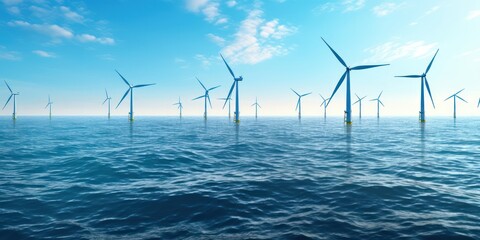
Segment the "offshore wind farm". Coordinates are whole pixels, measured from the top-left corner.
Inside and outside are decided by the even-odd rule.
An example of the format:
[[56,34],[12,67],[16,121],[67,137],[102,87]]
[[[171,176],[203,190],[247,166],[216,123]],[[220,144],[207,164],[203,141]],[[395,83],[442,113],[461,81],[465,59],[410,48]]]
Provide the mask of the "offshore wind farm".
[[0,239],[434,239],[477,239],[480,234],[480,194],[478,184],[480,169],[480,115],[479,52],[480,2],[426,1],[379,2],[358,0],[348,1],[185,0],[179,1],[0,1],[0,80],[4,81],[0,96],[4,102],[0,120]]

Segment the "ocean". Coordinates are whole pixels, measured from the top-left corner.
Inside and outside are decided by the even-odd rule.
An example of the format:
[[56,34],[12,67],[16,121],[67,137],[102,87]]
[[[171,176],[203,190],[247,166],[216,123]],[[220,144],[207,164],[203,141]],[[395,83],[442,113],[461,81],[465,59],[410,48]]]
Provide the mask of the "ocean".
[[415,117],[396,117],[354,119],[352,127],[343,125],[342,118],[305,117],[301,121],[293,117],[277,117],[243,118],[239,126],[223,117],[213,117],[205,121],[199,117],[137,117],[134,123],[129,123],[126,117],[52,117],[19,117],[15,123],[8,117],[0,117],[0,239],[480,239],[480,118],[428,118],[426,124],[420,124]]

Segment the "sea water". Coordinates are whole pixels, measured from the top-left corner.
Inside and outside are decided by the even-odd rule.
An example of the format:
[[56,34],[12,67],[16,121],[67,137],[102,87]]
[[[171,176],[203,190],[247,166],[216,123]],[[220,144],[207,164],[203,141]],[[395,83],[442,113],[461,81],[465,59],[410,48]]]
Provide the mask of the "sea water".
[[225,117],[202,118],[188,117],[139,117],[131,124],[126,118],[86,117],[20,117],[14,122],[6,117],[0,118],[0,239],[48,238],[57,239],[172,239],[176,238],[205,239],[463,239],[480,239],[480,118],[429,118],[427,123],[421,125],[415,117],[354,119],[353,126],[345,126],[340,118],[282,118],[264,117],[257,119],[244,117],[238,126]]

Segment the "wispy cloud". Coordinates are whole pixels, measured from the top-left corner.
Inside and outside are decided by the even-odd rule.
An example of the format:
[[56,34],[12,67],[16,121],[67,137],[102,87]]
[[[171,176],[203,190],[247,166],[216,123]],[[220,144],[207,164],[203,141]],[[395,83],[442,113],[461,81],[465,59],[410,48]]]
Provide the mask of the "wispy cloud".
[[[186,7],[189,11],[197,13],[202,13],[207,21],[216,24],[224,24],[228,22],[228,18],[224,17],[226,16],[221,15],[220,10],[219,8],[220,4],[218,0],[186,0]],[[233,6],[237,3],[234,1],[232,2],[234,2]]]
[[21,54],[15,51],[11,51],[7,50],[4,46],[0,46],[0,59],[12,61],[17,61],[21,60]]
[[95,42],[108,45],[112,45],[115,44],[115,40],[111,38],[105,37],[97,37],[93,35],[89,34],[82,34],[77,36],[78,40],[82,42]]
[[480,48],[478,48],[464,52],[457,56],[457,58],[467,58],[472,59],[472,61],[476,62],[480,62]]
[[65,6],[61,6],[60,9],[65,18],[71,21],[80,23],[84,22],[84,17],[78,13]]
[[383,3],[374,7],[373,7],[372,11],[373,9],[374,14],[381,17],[386,16],[392,13],[404,4],[405,3],[384,2],[386,3]]
[[6,5],[14,5],[18,4],[22,2],[22,0],[2,0],[2,2]]
[[211,64],[211,62],[215,59],[217,58],[213,56],[210,56],[208,57],[201,54],[196,54],[195,57],[196,60],[200,61],[200,62],[204,68],[208,68]]
[[418,22],[424,18],[438,11],[441,7],[440,5],[436,5],[427,10],[424,14],[419,17],[414,21],[409,24],[412,26],[418,25]]
[[263,11],[257,8],[249,12],[247,18],[241,22],[240,26],[234,35],[234,39],[228,43],[222,50],[223,54],[233,62],[249,64],[255,64],[273,57],[287,54],[288,50],[278,41],[289,35],[296,31],[296,27],[290,27],[280,24],[278,18],[265,23],[266,20],[263,17]]
[[362,9],[365,5],[365,0],[344,0],[342,4],[345,7],[344,12],[348,12],[355,11]]
[[210,33],[208,34],[207,35],[207,36],[211,41],[220,46],[224,46],[224,45],[226,41],[225,39],[221,37],[211,33]]
[[182,58],[177,57],[174,59],[174,63],[179,66],[179,67],[183,69],[188,68],[188,64],[186,60]]
[[48,58],[52,58],[56,57],[55,54],[51,53],[52,52],[48,52],[41,50],[33,50],[35,51],[31,51],[35,54],[41,57]]
[[480,17],[480,10],[474,10],[470,11],[466,18],[468,20],[472,20],[477,18]]
[[8,22],[8,25],[12,27],[18,27],[33,31],[49,36],[53,38],[72,38],[73,36],[73,32],[65,28],[59,26],[55,24],[52,25],[48,24],[32,24],[28,22],[24,21],[10,21],[12,22]]
[[226,3],[228,7],[233,7],[237,5],[237,2],[234,0],[228,0],[230,1],[226,1],[228,2]]
[[402,43],[391,41],[375,47],[365,49],[365,51],[371,54],[371,57],[365,60],[364,62],[385,62],[389,63],[399,59],[408,58],[422,58],[433,55],[434,52],[437,47],[437,43],[427,43],[423,41],[413,41]]

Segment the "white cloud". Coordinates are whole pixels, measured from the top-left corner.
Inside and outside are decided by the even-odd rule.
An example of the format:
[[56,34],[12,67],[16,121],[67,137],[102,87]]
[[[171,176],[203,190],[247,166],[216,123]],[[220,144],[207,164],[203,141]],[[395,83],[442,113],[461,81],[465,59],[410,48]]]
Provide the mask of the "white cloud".
[[279,25],[279,20],[275,19],[266,23],[263,17],[263,11],[259,9],[255,9],[250,11],[246,19],[242,21],[239,28],[233,37],[235,37],[233,41],[222,49],[223,54],[233,62],[251,64],[255,64],[275,56],[283,55],[288,53],[288,49],[287,49],[277,42],[279,40],[296,30],[294,27],[288,27],[284,25]]
[[18,4],[22,2],[22,0],[3,0],[2,2],[6,5],[14,5]]
[[52,53],[41,50],[33,50],[35,51],[31,51],[35,54],[42,57],[48,58],[52,58],[57,57]]
[[219,4],[218,0],[186,0],[186,7],[189,11],[197,13],[202,13],[205,17],[205,19],[209,22],[217,24],[224,24],[228,22],[228,19],[220,14],[219,5]]
[[115,42],[114,39],[106,37],[100,37],[100,38],[90,34],[82,34],[77,36],[77,39],[82,42],[95,42],[108,45],[112,45],[116,43]]
[[390,14],[399,8],[399,7],[404,4],[399,4],[391,2],[387,2],[383,3],[374,7],[373,10],[374,14],[381,17],[384,16],[386,16]]
[[183,69],[188,68],[188,64],[186,60],[182,58],[177,57],[174,59],[174,63],[179,66],[179,67]]
[[344,0],[342,4],[345,8],[344,12],[356,11],[362,9],[365,5],[365,0]]
[[385,62],[389,63],[396,60],[404,58],[421,58],[429,56],[433,54],[437,47],[437,43],[427,43],[423,41],[411,41],[403,44],[398,42],[390,41],[375,47],[364,50],[372,55],[372,56],[363,62]]
[[7,10],[10,14],[18,15],[20,13],[20,9],[18,7],[14,6],[10,7],[8,7]]
[[438,5],[434,6],[426,12],[425,11],[425,15],[429,15],[434,13],[440,9],[440,7],[441,6]]
[[14,51],[8,51],[4,46],[0,46],[0,59],[12,61],[16,61],[21,60],[21,57],[19,53]]
[[213,34],[209,33],[208,35],[207,33],[207,37],[213,42],[220,46],[223,46],[225,44],[226,40],[223,38]]
[[466,18],[468,20],[472,20],[476,18],[480,17],[480,10],[472,10],[474,11],[470,11]]
[[227,1],[227,3],[226,3],[228,7],[233,7],[237,5],[237,2],[234,0],[229,0],[231,1]]
[[8,25],[12,27],[20,27],[25,29],[30,30],[49,36],[53,38],[71,38],[73,37],[73,33],[69,30],[65,28],[59,26],[55,24],[52,25],[48,24],[32,24],[28,22],[24,21],[10,21],[12,22],[8,22]]
[[65,6],[61,6],[60,9],[62,12],[65,18],[71,21],[81,23],[84,21],[84,17],[81,15],[73,11],[69,8]]
[[201,54],[197,54],[195,57],[196,60],[200,61],[202,65],[204,68],[208,68],[211,64],[212,59],[214,58],[213,56],[207,57]]

